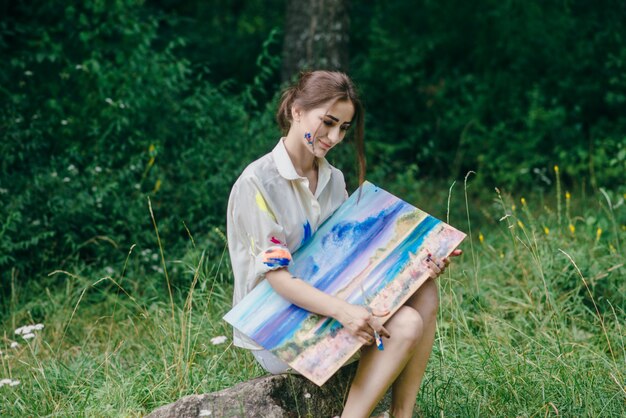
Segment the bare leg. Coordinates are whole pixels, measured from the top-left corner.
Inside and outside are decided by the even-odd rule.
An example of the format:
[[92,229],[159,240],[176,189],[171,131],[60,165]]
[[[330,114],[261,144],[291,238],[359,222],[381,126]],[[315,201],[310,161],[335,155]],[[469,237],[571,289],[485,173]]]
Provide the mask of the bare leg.
[[417,342],[421,340],[422,328],[422,319],[417,310],[409,306],[402,306],[384,326],[390,332],[391,338],[384,340],[385,347],[384,351],[378,351],[374,345],[363,348],[356,375],[351,386],[347,401],[342,414],[342,418],[351,417],[363,418],[369,416],[387,390],[400,374],[414,354]]
[[434,280],[430,279],[408,300],[406,305],[411,306],[419,312],[423,322],[423,331],[412,356],[407,362],[404,368],[393,384],[392,395],[392,416],[399,418],[412,416],[416,399],[433,345],[436,328],[436,317],[439,303],[437,286]]

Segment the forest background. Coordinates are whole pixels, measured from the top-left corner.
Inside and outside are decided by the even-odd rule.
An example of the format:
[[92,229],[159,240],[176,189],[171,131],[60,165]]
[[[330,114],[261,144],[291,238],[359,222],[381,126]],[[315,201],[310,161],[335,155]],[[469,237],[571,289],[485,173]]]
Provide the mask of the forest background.
[[[626,232],[626,5],[619,1],[364,1],[224,0],[2,1],[0,5],[0,327],[0,378],[20,379],[17,386],[0,385],[0,415],[49,415],[69,413],[138,414],[189,393],[220,389],[262,373],[247,354],[228,346],[212,346],[209,338],[231,332],[219,319],[230,304],[231,275],[225,247],[225,209],[230,187],[247,163],[269,151],[281,135],[273,118],[282,85],[302,68],[339,68],[351,74],[366,104],[367,179],[470,234],[465,257],[442,285],[442,316],[434,358],[439,360],[420,395],[419,405],[426,414],[480,415],[481,408],[497,415],[622,413],[626,395],[624,335],[626,296],[623,242]],[[350,139],[328,158],[345,172],[350,193],[358,184]],[[12,331],[22,324],[45,323],[44,337],[24,341]],[[564,363],[564,340],[586,351]],[[493,318],[506,322],[507,332],[491,334],[485,329]],[[538,348],[549,353],[528,370],[528,353]],[[471,378],[452,385],[454,370],[467,369]],[[454,340],[455,356],[446,358],[444,346]],[[487,359],[494,368],[476,367],[475,358]],[[524,321],[516,338],[510,329],[516,320]],[[494,340],[504,352],[494,360]],[[159,334],[151,344],[140,342]]]

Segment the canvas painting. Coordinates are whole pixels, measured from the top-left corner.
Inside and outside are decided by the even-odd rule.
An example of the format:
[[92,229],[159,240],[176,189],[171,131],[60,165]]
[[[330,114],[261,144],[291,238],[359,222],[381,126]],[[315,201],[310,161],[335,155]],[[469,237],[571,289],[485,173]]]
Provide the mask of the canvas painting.
[[[429,273],[424,263],[411,263],[426,258],[428,252],[442,258],[447,256],[465,239],[465,234],[372,184],[365,181],[359,198],[358,190],[333,214],[294,255],[288,271],[324,292],[335,295],[351,303],[394,312],[428,279]],[[320,386],[359,350],[361,343],[355,338],[336,320],[311,313],[292,304],[273,291],[267,281],[263,281],[224,317],[226,321],[287,363],[294,369]]]

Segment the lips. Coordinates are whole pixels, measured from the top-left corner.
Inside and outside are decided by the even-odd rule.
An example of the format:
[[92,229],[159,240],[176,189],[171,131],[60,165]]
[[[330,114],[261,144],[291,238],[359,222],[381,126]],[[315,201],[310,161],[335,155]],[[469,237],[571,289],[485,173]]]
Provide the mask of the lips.
[[321,146],[322,148],[329,149],[331,148],[331,145],[324,142],[320,140],[318,140],[318,142]]

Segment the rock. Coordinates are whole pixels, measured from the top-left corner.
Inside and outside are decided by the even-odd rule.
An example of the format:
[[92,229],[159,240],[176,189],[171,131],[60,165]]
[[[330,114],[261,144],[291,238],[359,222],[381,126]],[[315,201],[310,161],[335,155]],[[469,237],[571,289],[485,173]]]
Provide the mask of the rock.
[[356,362],[341,369],[327,382],[321,388],[299,375],[271,375],[240,383],[231,388],[208,394],[186,396],[171,404],[160,407],[146,417],[153,418],[194,418],[202,416],[207,417],[239,417],[243,418],[254,417],[272,418],[291,417],[332,417],[341,414],[342,406],[347,395],[350,383],[356,369]]

